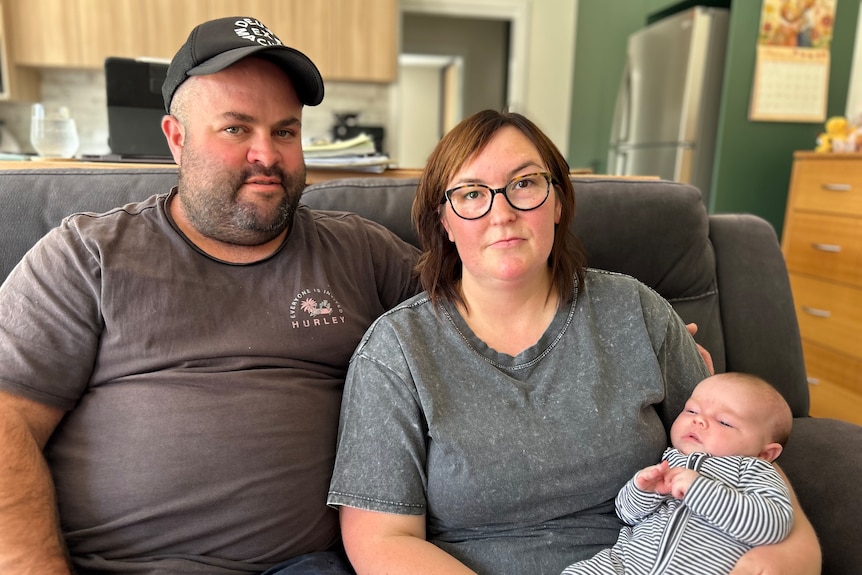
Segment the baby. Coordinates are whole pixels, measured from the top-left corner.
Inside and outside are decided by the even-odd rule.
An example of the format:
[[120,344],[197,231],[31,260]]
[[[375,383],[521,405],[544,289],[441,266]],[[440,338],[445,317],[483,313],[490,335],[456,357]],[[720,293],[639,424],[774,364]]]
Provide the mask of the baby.
[[739,558],[753,546],[776,543],[784,539],[791,530],[793,518],[788,487],[771,463],[779,456],[790,434],[793,419],[789,406],[773,387],[758,377],[739,373],[725,373],[708,377],[697,386],[671,428],[670,436],[672,447],[666,450],[660,463],[641,470],[622,488],[616,499],[617,514],[628,526],[622,528],[616,544],[587,560],[570,565],[561,575],[598,574],[689,573],[701,575],[729,573]]

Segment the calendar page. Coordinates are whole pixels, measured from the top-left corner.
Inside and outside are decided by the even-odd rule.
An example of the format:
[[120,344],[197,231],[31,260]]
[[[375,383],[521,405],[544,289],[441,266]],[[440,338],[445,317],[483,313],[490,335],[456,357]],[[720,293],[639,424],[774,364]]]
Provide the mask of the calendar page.
[[763,121],[823,122],[826,118],[830,59],[828,50],[805,50],[759,46],[756,65],[754,85],[749,119]]
[[750,120],[771,121],[821,122],[826,120],[831,41],[834,24],[835,0],[763,0],[754,79],[749,114]]

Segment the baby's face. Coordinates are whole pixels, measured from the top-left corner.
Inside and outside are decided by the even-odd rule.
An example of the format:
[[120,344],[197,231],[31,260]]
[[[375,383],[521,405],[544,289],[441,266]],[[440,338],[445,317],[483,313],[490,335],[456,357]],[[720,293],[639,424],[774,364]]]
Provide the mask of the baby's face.
[[708,379],[698,385],[682,411],[673,424],[670,434],[672,445],[685,454],[704,452],[714,456],[736,455],[761,457],[766,446],[770,442],[769,433],[772,417],[754,392],[746,386],[731,382]]

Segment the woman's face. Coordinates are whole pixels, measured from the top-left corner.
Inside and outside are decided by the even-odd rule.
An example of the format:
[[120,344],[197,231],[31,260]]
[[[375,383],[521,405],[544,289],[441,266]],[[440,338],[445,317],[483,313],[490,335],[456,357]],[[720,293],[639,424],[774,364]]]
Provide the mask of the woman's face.
[[[530,211],[517,211],[499,194],[495,195],[491,209],[486,215],[474,220],[462,219],[452,211],[451,205],[447,202],[441,211],[441,221],[450,241],[454,242],[463,265],[462,281],[476,283],[492,289],[529,281],[549,273],[547,262],[553,245],[555,225],[560,219],[561,205],[552,185],[550,196],[540,207]],[[518,129],[508,126],[500,129],[478,155],[462,167],[448,183],[447,189],[468,183],[481,183],[496,189],[506,186],[514,177],[548,171],[533,143]]]

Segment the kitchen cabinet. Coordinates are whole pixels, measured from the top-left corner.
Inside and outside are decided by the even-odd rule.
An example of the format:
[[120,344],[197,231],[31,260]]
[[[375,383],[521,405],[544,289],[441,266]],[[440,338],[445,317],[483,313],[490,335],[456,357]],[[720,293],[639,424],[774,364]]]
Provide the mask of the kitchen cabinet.
[[207,3],[194,0],[134,0],[142,6],[142,21],[147,22],[147,26],[139,26],[144,32],[142,39],[143,46],[135,57],[143,56],[168,60],[172,58],[186,40],[193,27],[209,18],[209,9]]
[[267,0],[210,0],[210,17],[218,17],[245,14],[254,16],[272,28],[282,41],[308,55],[315,62],[325,80],[381,82],[395,82],[397,70],[399,14],[398,0],[316,0],[312,3],[305,0],[281,0],[274,2]]
[[210,18],[242,15],[256,17],[269,26],[287,44],[304,52],[316,62],[326,80],[392,82],[396,78],[398,46],[398,0],[228,0],[17,0],[13,1],[11,35],[18,64],[31,67],[102,68],[107,56],[171,58],[195,25]]
[[106,57],[113,56],[134,58],[139,57],[170,59],[185,41],[192,27],[208,18],[207,3],[170,0],[74,0],[78,5],[78,13],[81,30],[80,66],[86,68],[102,68]]
[[400,20],[397,0],[331,0],[333,28],[332,48],[333,60],[330,75],[333,80],[352,80],[361,78],[372,81],[389,82],[395,81],[397,72],[397,56],[399,49],[398,33]]
[[72,0],[77,6],[76,14],[81,40],[78,47],[78,65],[85,68],[102,67],[106,56],[131,57],[146,55],[143,36],[145,30],[142,7],[144,3],[139,0]]
[[80,59],[80,49],[83,42],[78,17],[78,0],[6,0],[11,2],[10,18],[11,26],[7,27],[7,33],[13,45],[15,62],[23,66],[68,67],[77,66]]
[[248,0],[240,2],[236,0],[210,0],[209,13],[208,18],[215,18],[242,15],[250,16],[258,19],[266,25],[287,45],[301,51],[314,61],[324,78],[330,79],[332,70],[332,42],[333,34],[332,27],[331,4],[329,0],[317,0],[311,3],[304,0],[280,0],[276,3],[269,0]]
[[206,19],[208,12],[206,2],[177,2],[173,0],[26,0],[11,0],[13,4],[11,36],[16,49],[15,54],[16,62],[22,66],[93,69],[102,68],[107,56],[170,58],[184,41],[194,24]]
[[796,152],[794,160],[782,241],[782,248],[787,264],[801,333],[811,400],[810,412],[813,416],[834,418],[862,424],[862,154],[820,154],[812,152]]
[[0,101],[34,101],[39,99],[39,76],[36,70],[26,69],[16,64],[15,55],[15,47],[9,37],[8,31],[12,28],[11,13],[8,0],[0,3]]

